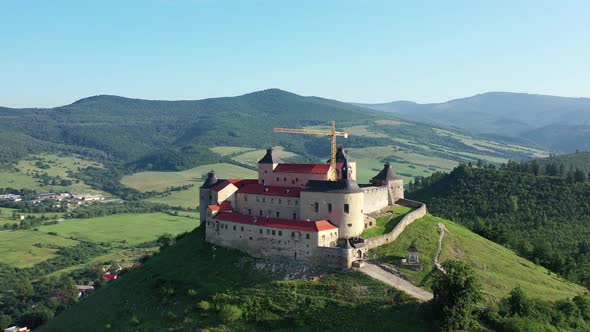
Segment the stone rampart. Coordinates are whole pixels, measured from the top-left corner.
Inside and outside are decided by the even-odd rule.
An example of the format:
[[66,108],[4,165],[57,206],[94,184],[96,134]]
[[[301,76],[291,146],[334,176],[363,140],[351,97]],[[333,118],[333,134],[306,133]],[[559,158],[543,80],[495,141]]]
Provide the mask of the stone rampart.
[[369,238],[365,239],[364,242],[367,250],[392,242],[397,239],[397,238],[405,229],[409,225],[414,221],[423,217],[427,214],[426,204],[406,199],[399,199],[396,204],[409,207],[416,208],[416,210],[412,211],[405,215],[402,219],[394,228],[391,232],[382,235]]

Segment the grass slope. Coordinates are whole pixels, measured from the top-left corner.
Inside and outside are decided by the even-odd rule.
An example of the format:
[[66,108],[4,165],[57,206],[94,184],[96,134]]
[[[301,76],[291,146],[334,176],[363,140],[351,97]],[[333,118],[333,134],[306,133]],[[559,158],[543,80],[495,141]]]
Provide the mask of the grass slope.
[[[254,260],[236,251],[213,247],[204,242],[204,231],[198,228],[170,247],[90,297],[52,320],[38,331],[55,331],[83,329],[90,329],[109,331],[198,331],[206,329],[212,331],[293,330],[324,330],[365,329],[369,325],[376,330],[427,331],[429,323],[418,316],[418,305],[405,295],[364,275],[355,272],[332,273],[316,281],[295,280],[282,282],[279,277],[253,269]],[[237,306],[242,312],[241,318],[234,321],[224,321],[218,309],[227,305]],[[210,306],[198,305],[200,301],[207,301]]]
[[383,217],[377,218],[376,222],[377,226],[371,229],[367,229],[362,233],[361,237],[366,238],[372,237],[380,235],[391,232],[393,229],[404,216],[412,210],[412,208],[406,207],[396,207],[390,210],[391,214]]
[[[0,231],[0,263],[11,265],[17,267],[29,267],[35,264],[54,257],[57,250],[46,246],[59,246],[61,247],[72,246],[78,243],[77,241],[66,239],[62,237],[34,231],[30,230],[20,230],[16,231]],[[45,247],[38,247],[34,244],[40,244]]]
[[448,233],[443,242],[442,262],[448,259],[457,259],[465,261],[472,265],[482,283],[487,300],[492,300],[504,297],[516,286],[522,287],[530,296],[547,300],[570,298],[587,290],[582,287],[564,280],[553,274],[549,274],[546,269],[518,256],[514,252],[484,238],[450,221],[429,215],[409,225],[396,241],[371,251],[369,255],[380,261],[393,264],[398,260],[407,256],[407,249],[415,240],[424,269],[420,272],[401,269],[416,285],[429,289],[431,285],[432,268],[437,251],[440,232],[437,224],[442,223],[446,226]]

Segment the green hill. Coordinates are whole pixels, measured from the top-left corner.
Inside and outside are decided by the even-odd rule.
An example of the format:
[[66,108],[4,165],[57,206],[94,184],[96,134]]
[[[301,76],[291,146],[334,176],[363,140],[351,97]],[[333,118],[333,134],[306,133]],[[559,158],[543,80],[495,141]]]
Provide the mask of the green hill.
[[573,297],[586,291],[584,287],[566,281],[554,274],[550,274],[547,269],[516,255],[513,251],[486,239],[470,231],[464,227],[447,220],[429,215],[411,224],[394,242],[375,249],[370,253],[373,258],[385,263],[394,264],[400,259],[406,257],[408,248],[413,242],[419,250],[420,259],[424,267],[423,271],[413,271],[405,269],[401,269],[415,284],[427,289],[431,288],[434,260],[438,250],[438,242],[440,234],[439,223],[444,224],[447,230],[442,247],[441,262],[450,259],[457,259],[467,262],[475,268],[476,274],[483,284],[484,296],[487,302],[497,303],[497,299],[506,298],[514,287],[520,286],[529,296],[543,300],[554,301]]
[[[135,269],[49,322],[39,331],[59,331],[65,329],[95,329],[109,331],[133,330],[144,331],[168,330],[173,331],[212,330],[216,331],[275,330],[326,330],[365,329],[369,325],[374,330],[426,331],[430,329],[430,323],[420,305],[406,295],[358,272],[329,272],[322,277],[309,280],[283,280],[286,274],[292,274],[294,270],[304,271],[295,264],[275,262],[262,269],[262,262],[233,250],[215,248],[204,242],[203,229],[197,228],[173,245],[150,259],[139,268]],[[449,234],[444,246],[443,260],[452,258],[466,261],[476,267],[488,300],[503,297],[516,285],[520,285],[533,297],[555,300],[574,296],[586,290],[582,287],[566,282],[508,250],[448,221],[428,216],[411,225],[396,242],[373,251],[372,255],[388,264],[403,255],[410,242],[416,240],[426,268],[422,273],[407,273],[414,282],[429,288],[430,267],[438,238],[437,222],[443,222],[448,226]],[[232,311],[237,317],[230,318]]]
[[590,182],[554,176],[535,175],[517,163],[511,163],[500,168],[459,166],[448,174],[438,173],[426,178],[417,180],[409,194],[411,198],[427,203],[430,213],[453,220],[462,224],[485,237],[515,250],[520,254],[558,273],[572,281],[590,286],[590,189]]
[[209,149],[216,146],[264,148],[269,145],[282,146],[286,150],[305,157],[325,158],[329,153],[329,146],[321,136],[272,134],[272,127],[303,127],[323,125],[334,119],[340,128],[348,128],[352,135],[345,143],[348,148],[362,148],[376,146],[394,146],[423,155],[435,156],[456,162],[490,158],[526,159],[544,151],[532,149],[515,149],[504,143],[491,147],[483,141],[484,148],[460,138],[433,131],[431,126],[413,122],[401,121],[386,113],[323,98],[301,96],[276,89],[270,89],[240,96],[188,101],[168,101],[144,100],[104,95],[86,98],[65,106],[48,109],[16,109],[0,108],[0,138],[11,143],[0,145],[0,162],[16,161],[27,155],[45,152],[69,152],[92,158],[108,165],[115,164],[136,169],[155,170],[181,170],[208,163],[218,162],[223,157]]
[[[258,261],[236,251],[213,247],[205,242],[203,229],[198,228],[150,259],[140,267],[129,272],[51,321],[38,331],[88,330],[121,331],[194,331],[206,329],[216,331],[277,330],[328,330],[363,329],[368,324],[377,330],[391,329],[409,331],[429,331],[429,323],[420,317],[419,305],[405,295],[358,272],[345,272],[329,273],[319,279],[282,281],[287,272],[255,269]],[[275,264],[283,267],[288,264]]]
[[590,151],[578,151],[578,152],[569,154],[550,156],[552,157],[535,159],[542,167],[546,168],[546,166],[552,164],[557,166],[558,169],[563,164],[563,169],[567,171],[570,167],[574,169],[578,169],[582,171],[586,174],[590,174]]

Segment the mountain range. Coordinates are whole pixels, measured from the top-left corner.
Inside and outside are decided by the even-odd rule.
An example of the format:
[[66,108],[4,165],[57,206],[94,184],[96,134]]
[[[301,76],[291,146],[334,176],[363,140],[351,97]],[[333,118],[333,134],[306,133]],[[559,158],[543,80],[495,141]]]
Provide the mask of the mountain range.
[[501,136],[521,139],[532,142],[556,152],[572,152],[576,150],[590,150],[590,98],[575,98],[533,94],[502,92],[489,92],[465,98],[456,99],[441,103],[420,104],[408,101],[398,101],[376,104],[367,104],[355,103],[355,105],[393,113],[401,117],[430,124],[469,131],[474,134],[496,137]]

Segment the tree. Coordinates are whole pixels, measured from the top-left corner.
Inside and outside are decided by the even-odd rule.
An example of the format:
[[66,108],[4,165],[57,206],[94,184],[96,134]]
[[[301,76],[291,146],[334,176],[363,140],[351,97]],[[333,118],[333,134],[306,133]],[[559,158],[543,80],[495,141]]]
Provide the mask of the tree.
[[440,320],[442,329],[447,331],[472,327],[477,323],[474,317],[474,310],[476,305],[481,298],[481,286],[478,281],[472,268],[464,262],[454,260],[450,260],[443,263],[443,267],[446,273],[438,272],[434,277],[432,289],[433,291],[433,307],[435,316]]
[[531,312],[533,305],[531,301],[526,295],[522,288],[517,287],[512,290],[508,299],[509,311],[510,315],[518,315],[522,317],[529,315]]
[[67,305],[75,303],[77,301],[79,292],[76,286],[75,282],[72,277],[64,276],[60,281],[60,286],[59,290],[62,295],[62,303]]

